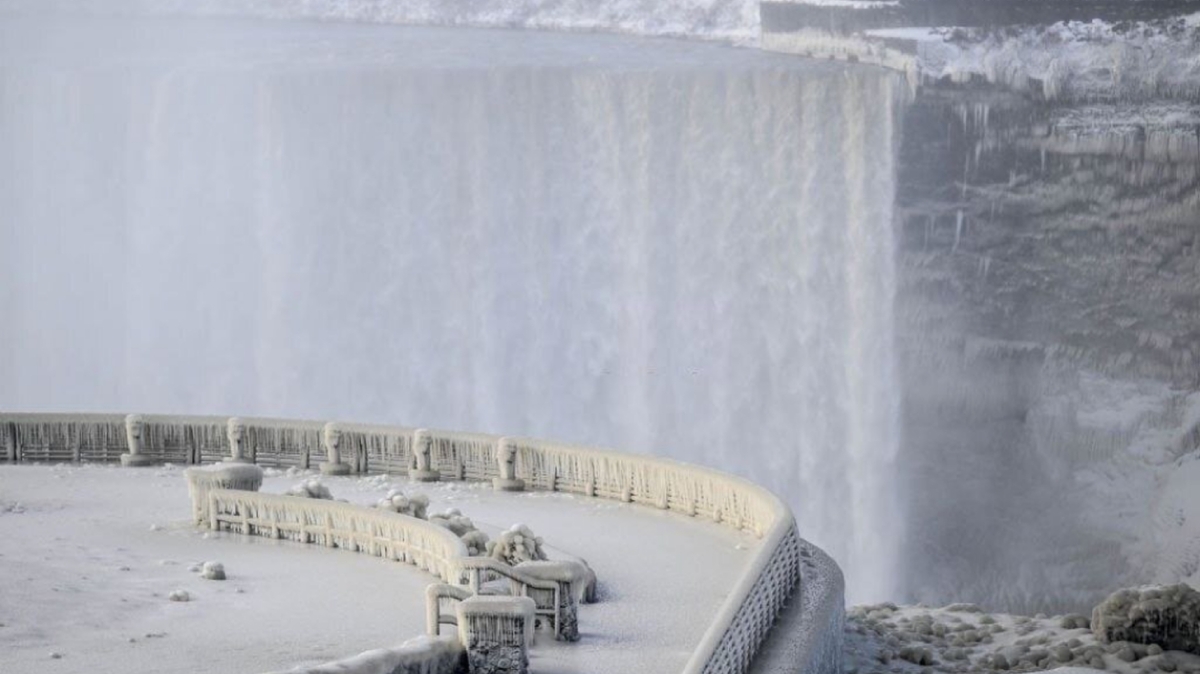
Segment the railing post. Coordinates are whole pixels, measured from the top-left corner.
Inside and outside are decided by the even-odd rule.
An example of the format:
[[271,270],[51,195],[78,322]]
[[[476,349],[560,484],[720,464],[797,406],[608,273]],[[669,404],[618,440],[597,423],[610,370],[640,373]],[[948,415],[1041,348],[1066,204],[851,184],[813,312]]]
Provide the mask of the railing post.
[[514,569],[533,578],[554,583],[554,615],[552,627],[556,640],[575,641],[579,640],[578,619],[578,598],[582,595],[592,575],[589,569],[580,562],[564,560],[530,561],[519,563]]
[[409,474],[410,479],[417,481],[426,482],[439,481],[440,474],[433,465],[432,448],[432,437],[430,431],[424,428],[413,431],[412,445],[414,464],[410,467]]
[[534,619],[535,605],[533,600],[527,597],[485,596],[477,595],[461,601],[456,608],[460,641],[467,651],[469,674],[528,674],[529,629]]
[[230,449],[230,457],[224,460],[226,463],[243,463],[250,464],[254,463],[253,457],[246,457],[246,431],[244,422],[238,417],[230,417],[226,423],[226,433]]
[[515,468],[517,449],[514,442],[505,436],[497,440],[495,444],[495,452],[499,476],[493,479],[494,489],[502,491],[523,491],[525,487],[524,480],[517,478]]
[[18,455],[15,425],[6,422],[3,427],[4,438],[5,442],[7,459],[10,463],[14,463],[18,461]]
[[325,474],[332,475],[346,475],[350,473],[350,466],[342,462],[341,448],[342,436],[341,429],[333,422],[328,422],[323,429],[323,438],[328,460],[320,465],[320,471]]
[[129,452],[121,455],[120,459],[122,466],[132,467],[139,466],[149,466],[155,463],[154,459],[143,453],[144,447],[145,423],[143,417],[137,414],[128,414],[125,419],[127,441]]

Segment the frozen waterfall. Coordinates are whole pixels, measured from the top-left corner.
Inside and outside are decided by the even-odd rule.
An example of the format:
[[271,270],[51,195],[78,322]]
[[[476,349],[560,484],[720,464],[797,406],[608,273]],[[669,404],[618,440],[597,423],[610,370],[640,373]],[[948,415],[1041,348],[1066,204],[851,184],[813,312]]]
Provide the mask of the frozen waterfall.
[[716,46],[623,37],[295,23],[125,21],[53,24],[33,19],[0,19],[0,354],[0,408],[23,410],[131,410],[372,420],[531,435],[661,454],[741,473],[773,489],[792,504],[804,536],[827,549],[845,569],[851,602],[891,597],[902,520],[893,480],[900,416],[893,351],[894,238],[892,216],[897,115],[908,90],[897,75]]

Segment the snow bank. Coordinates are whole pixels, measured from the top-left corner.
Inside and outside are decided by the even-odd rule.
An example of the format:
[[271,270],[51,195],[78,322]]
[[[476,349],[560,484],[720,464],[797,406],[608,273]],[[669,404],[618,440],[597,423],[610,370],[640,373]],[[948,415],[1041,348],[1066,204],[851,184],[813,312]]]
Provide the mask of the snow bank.
[[455,637],[426,637],[422,636],[406,642],[395,648],[370,650],[350,658],[312,667],[301,667],[273,674],[455,674],[466,670],[466,652]]
[[[1040,95],[1047,99],[1090,100],[1172,98],[1200,100],[1200,28],[1187,18],[1145,22],[1061,22],[1046,26],[992,29],[930,29],[916,40],[917,66],[923,78],[964,81],[975,78]],[[867,32],[877,37],[890,37],[889,30]]]
[[762,34],[763,49],[822,58],[834,58],[871,63],[906,72],[912,83],[946,81],[954,83],[987,82],[1046,99],[1079,102],[1166,99],[1200,101],[1200,14],[1187,17],[1135,22],[1072,21],[1036,26],[986,28],[918,27],[875,29],[853,34],[837,34],[820,27]]
[[445,0],[307,0],[301,2],[290,0],[110,0],[100,3],[89,0],[0,0],[0,12],[32,11],[74,13],[109,12],[308,19],[420,25],[492,27],[613,32],[652,36],[672,36],[724,41],[739,44],[751,44],[757,41],[759,27],[759,4],[757,0],[481,0],[470,2],[452,2]]

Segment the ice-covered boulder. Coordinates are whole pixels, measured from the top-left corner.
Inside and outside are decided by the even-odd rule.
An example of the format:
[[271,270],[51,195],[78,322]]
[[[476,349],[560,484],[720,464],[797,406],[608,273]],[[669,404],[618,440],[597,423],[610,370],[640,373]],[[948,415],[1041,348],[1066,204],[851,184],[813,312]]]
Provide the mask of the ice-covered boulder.
[[1123,589],[1114,593],[1093,609],[1091,627],[1098,640],[1105,643],[1126,642],[1137,644],[1153,644],[1167,650],[1178,650],[1200,655],[1200,592],[1183,583],[1169,586],[1151,586]]

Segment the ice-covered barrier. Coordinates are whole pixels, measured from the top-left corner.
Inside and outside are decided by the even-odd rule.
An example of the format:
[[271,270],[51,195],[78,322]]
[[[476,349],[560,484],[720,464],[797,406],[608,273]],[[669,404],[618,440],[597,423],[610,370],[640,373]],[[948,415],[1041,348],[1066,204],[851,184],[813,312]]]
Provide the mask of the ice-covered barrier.
[[346,659],[311,667],[300,667],[272,674],[457,674],[466,670],[466,653],[458,640],[452,637],[419,637],[394,648],[371,650]]
[[[800,661],[810,663],[806,674],[840,673],[841,605],[841,576],[835,564],[813,565],[804,573],[816,594],[800,594],[805,544],[800,539],[792,513],[773,493],[747,480],[711,469],[667,459],[523,438],[504,439],[496,435],[429,430],[430,464],[443,478],[489,482],[509,474],[533,489],[564,491],[672,510],[760,536],[745,573],[726,599],[686,665],[685,674],[747,673],[781,612],[798,597],[820,598],[812,618],[793,625]],[[210,526],[349,549],[406,561],[456,585],[468,557],[464,543],[449,530],[425,521],[375,508],[362,508],[343,503],[214,488],[208,493]],[[0,425],[15,461],[33,461],[42,455],[29,447],[77,447],[79,457],[103,457],[113,463],[126,448],[124,415],[42,415],[0,414]],[[145,423],[144,448],[146,454],[193,463],[222,460],[229,454],[229,418],[141,415]],[[404,474],[413,465],[412,428],[336,423],[341,435],[339,451],[357,471],[389,469]],[[262,463],[321,453],[323,423],[242,418],[249,446],[245,454]]]
[[255,492],[262,486],[263,470],[255,465],[231,463],[189,468],[185,472],[189,494],[192,504],[194,521],[199,524],[209,521],[210,515],[209,494],[215,490],[237,490]]

